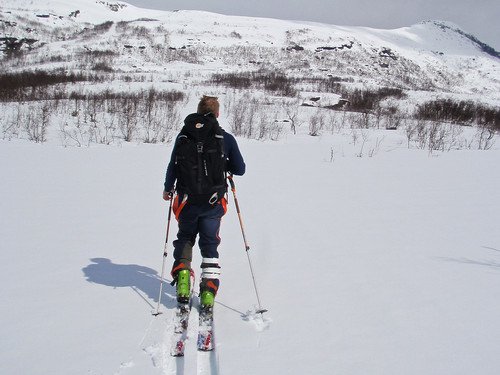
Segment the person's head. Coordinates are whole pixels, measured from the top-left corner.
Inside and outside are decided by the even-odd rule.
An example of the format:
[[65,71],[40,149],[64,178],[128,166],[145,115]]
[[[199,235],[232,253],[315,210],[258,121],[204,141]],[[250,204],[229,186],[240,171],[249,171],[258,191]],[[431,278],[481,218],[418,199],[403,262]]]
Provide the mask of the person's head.
[[213,113],[217,118],[219,115],[219,104],[218,99],[217,97],[213,97],[207,96],[204,95],[201,99],[198,105],[197,113],[200,114]]

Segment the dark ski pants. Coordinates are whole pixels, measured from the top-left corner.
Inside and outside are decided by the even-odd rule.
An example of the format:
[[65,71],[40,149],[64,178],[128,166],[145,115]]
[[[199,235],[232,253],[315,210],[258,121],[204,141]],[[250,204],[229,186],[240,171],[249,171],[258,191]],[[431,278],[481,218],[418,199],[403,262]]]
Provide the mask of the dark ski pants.
[[192,260],[192,249],[196,241],[197,234],[199,236],[198,244],[203,258],[217,259],[219,254],[217,249],[221,241],[219,234],[221,220],[226,212],[226,198],[212,205],[208,204],[192,204],[180,201],[179,196],[177,196],[174,202],[173,209],[178,222],[178,231],[177,238],[174,242],[174,263],[171,274],[175,277],[178,271],[182,269],[190,269]]

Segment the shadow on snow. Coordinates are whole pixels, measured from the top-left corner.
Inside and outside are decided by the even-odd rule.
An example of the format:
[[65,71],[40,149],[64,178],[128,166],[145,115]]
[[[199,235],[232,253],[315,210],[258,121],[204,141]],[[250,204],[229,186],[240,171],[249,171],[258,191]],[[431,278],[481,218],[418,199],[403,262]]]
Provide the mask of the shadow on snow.
[[[82,269],[85,277],[88,282],[99,284],[115,288],[129,288],[133,291],[152,308],[157,308],[151,302],[158,303],[159,290],[160,286],[160,276],[156,270],[146,267],[134,264],[114,264],[111,260],[104,258],[94,258],[90,259],[92,263]],[[175,288],[170,285],[170,280],[164,280],[163,285],[162,305],[169,309],[176,306],[175,295]]]
[[[158,301],[160,282],[160,276],[156,270],[146,267],[134,264],[114,264],[110,259],[104,258],[94,258],[90,259],[92,263],[82,269],[87,282],[99,284],[114,288],[129,288],[141,298],[151,309],[156,310]],[[164,279],[161,300],[163,306],[168,309],[172,309],[177,306],[176,297],[176,288],[170,285],[171,279]],[[251,312],[244,313],[232,307],[216,300],[216,304],[239,315],[244,320],[248,321]]]

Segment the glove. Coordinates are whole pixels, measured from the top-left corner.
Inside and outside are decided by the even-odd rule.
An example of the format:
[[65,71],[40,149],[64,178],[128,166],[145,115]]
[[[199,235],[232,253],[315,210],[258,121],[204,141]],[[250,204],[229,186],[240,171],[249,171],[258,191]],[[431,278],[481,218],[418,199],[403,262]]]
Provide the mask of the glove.
[[164,190],[163,193],[163,198],[165,201],[169,201],[173,198],[174,194],[174,193],[173,189],[172,191],[168,191],[168,192]]

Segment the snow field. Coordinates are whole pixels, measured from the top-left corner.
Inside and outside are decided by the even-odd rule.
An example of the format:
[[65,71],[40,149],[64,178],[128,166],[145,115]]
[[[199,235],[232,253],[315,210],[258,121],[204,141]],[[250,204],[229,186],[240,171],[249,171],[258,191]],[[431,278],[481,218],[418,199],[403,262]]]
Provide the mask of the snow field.
[[[497,151],[457,151],[431,156],[425,151],[407,150],[392,143],[372,158],[356,158],[346,142],[343,154],[330,163],[330,145],[340,142],[335,136],[307,137],[299,135],[289,141],[265,142],[238,140],[248,166],[247,175],[236,178],[237,194],[262,302],[270,311],[264,314],[265,323],[250,320],[245,314],[255,306],[256,300],[232,195],[221,233],[222,282],[216,308],[216,339],[220,373],[269,374],[281,369],[291,374],[315,373],[324,374],[404,373],[409,374],[494,374],[498,366],[498,298],[499,236],[497,228],[500,204],[498,195],[499,177],[494,171],[500,155]],[[154,318],[150,312],[156,308],[168,205],[160,199],[164,170],[170,156],[170,146],[130,145],[119,147],[62,148],[50,143],[40,146],[21,141],[1,142],[1,193],[1,290],[3,334],[0,341],[2,365],[9,374],[76,373],[99,374],[168,374],[168,325],[174,311],[174,289],[165,282],[160,316]],[[197,372],[195,351],[189,346],[184,360],[186,373]],[[174,239],[176,228],[174,220],[169,238]],[[202,262],[195,251],[194,266]],[[173,258],[167,258],[167,271]]]

